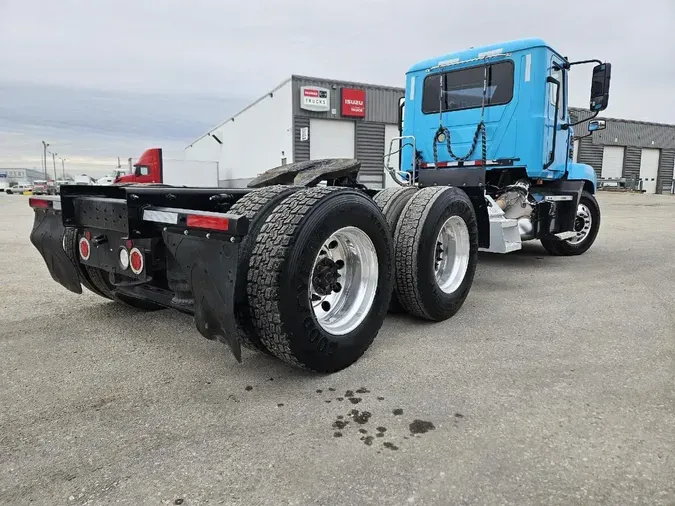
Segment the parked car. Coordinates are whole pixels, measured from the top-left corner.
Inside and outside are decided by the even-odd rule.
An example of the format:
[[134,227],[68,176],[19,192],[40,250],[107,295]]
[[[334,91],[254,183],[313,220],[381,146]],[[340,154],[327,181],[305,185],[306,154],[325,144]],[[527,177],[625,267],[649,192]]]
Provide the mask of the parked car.
[[20,183],[16,185],[16,186],[8,188],[5,190],[7,194],[22,194],[27,191],[32,192],[33,188],[33,185],[29,183]]

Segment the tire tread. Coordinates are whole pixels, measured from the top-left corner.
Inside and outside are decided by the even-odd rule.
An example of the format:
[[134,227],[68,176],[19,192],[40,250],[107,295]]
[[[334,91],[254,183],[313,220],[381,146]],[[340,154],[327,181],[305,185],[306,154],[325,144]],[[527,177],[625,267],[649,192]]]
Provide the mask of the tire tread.
[[[271,211],[268,206],[272,206],[278,200],[277,205],[300,188],[286,185],[274,185],[256,190],[249,193],[236,202],[227,213],[243,215],[250,221],[249,232],[244,238],[240,248],[238,271],[237,276],[247,284],[247,278],[251,263],[251,259],[257,236],[256,230],[264,225],[256,221],[265,218]],[[260,340],[252,323],[254,316],[254,312],[246,293],[243,293],[245,302],[239,304],[243,307],[238,308],[239,318],[235,317],[235,324],[238,330],[237,339],[243,347],[255,351],[269,352],[267,348]]]
[[282,327],[282,317],[279,305],[279,293],[278,288],[284,263],[295,241],[295,237],[304,216],[323,198],[333,193],[345,189],[338,187],[314,187],[304,189],[292,195],[279,205],[270,215],[261,229],[252,252],[247,280],[247,292],[252,313],[252,318],[260,339],[269,351],[280,359],[296,367],[308,369],[292,352],[289,339]]

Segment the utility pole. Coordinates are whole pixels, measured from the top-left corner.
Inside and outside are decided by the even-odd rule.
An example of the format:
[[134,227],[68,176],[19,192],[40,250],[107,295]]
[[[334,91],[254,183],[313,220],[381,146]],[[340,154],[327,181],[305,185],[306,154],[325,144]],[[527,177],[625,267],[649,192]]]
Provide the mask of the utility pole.
[[47,147],[50,145],[43,140],[42,142],[43,146],[43,162],[44,162],[43,166],[45,178],[46,179],[48,178],[47,173]]
[[60,157],[61,163],[62,161],[62,166],[63,180],[65,180],[65,163],[66,159]]
[[53,165],[55,177],[55,180],[58,179],[57,173],[56,171],[55,158],[57,154],[52,152],[53,161]]

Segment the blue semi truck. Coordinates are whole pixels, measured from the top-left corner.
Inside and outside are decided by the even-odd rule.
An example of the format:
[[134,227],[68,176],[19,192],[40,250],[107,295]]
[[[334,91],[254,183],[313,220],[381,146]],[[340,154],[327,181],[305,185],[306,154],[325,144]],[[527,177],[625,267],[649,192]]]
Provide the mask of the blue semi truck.
[[[594,115],[607,108],[611,66],[598,60],[570,61],[538,39],[528,39],[449,54],[414,65],[406,75],[406,94],[400,110],[400,137],[390,148],[387,157],[399,149],[400,166],[389,174],[398,185],[380,191],[359,184],[360,161],[349,159],[310,160],[269,169],[249,183],[248,188],[191,188],[158,184],[120,183],[109,186],[62,186],[58,197],[34,196],[29,201],[36,214],[30,240],[43,257],[53,279],[74,293],[82,293],[82,286],[102,297],[145,312],[168,307],[192,315],[201,335],[227,343],[238,361],[243,347],[273,355],[295,366],[325,373],[341,370],[358,360],[378,334],[387,311],[404,312],[431,321],[446,321],[462,307],[473,282],[479,250],[505,254],[520,248],[524,241],[538,239],[552,255],[577,255],[589,250],[600,225],[600,211],[595,197],[596,179],[592,167],[572,162],[573,129],[568,110],[567,72],[575,65],[594,63],[589,111]],[[588,118],[589,133],[604,128],[603,122]]]

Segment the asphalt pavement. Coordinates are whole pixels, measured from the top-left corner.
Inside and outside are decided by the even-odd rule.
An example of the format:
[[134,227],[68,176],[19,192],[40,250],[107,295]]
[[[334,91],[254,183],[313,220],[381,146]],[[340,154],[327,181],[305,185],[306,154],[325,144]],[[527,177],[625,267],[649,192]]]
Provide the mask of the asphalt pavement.
[[0,196],[0,503],[11,505],[155,504],[294,505],[465,505],[675,504],[675,201],[674,197],[602,193],[599,197],[603,214],[600,235],[590,251],[579,257],[549,257],[538,243],[527,244],[523,251],[504,256],[481,254],[474,286],[462,310],[449,321],[433,324],[402,316],[389,316],[370,350],[352,367],[328,377],[299,371],[267,356],[245,352],[239,365],[224,345],[201,338],[190,317],[170,310],[148,313],[129,310],[88,292],[75,296],[52,280],[43,261],[28,239],[33,217],[25,196]]

